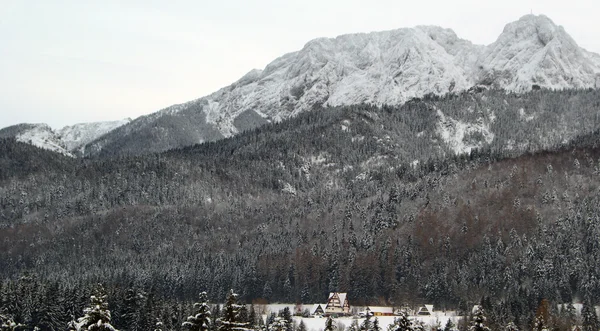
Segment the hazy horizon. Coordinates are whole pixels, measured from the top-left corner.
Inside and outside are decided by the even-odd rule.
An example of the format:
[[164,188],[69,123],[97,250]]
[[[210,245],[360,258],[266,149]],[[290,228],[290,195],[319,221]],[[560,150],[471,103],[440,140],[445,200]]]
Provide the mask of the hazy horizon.
[[114,0],[97,3],[83,3],[74,1],[32,2],[23,3],[9,0],[0,4],[0,35],[4,43],[0,48],[0,86],[3,92],[0,98],[0,128],[20,123],[46,123],[56,128],[77,123],[135,118],[175,104],[202,97],[230,84],[255,67],[261,69],[281,55],[301,49],[307,41],[321,37],[334,37],[342,34],[388,30],[419,25],[436,25],[454,30],[460,38],[486,45],[494,42],[506,24],[530,13],[546,15],[568,32],[581,47],[600,54],[600,30],[595,15],[600,9],[600,4],[582,0],[569,2],[567,8],[559,1],[508,1],[493,3],[464,0],[450,4],[440,1],[428,1],[409,4],[385,0],[375,1],[366,6],[360,1],[307,1],[281,3],[273,0],[251,1],[228,1],[209,4],[183,1],[172,7],[160,2],[129,1],[126,5]]

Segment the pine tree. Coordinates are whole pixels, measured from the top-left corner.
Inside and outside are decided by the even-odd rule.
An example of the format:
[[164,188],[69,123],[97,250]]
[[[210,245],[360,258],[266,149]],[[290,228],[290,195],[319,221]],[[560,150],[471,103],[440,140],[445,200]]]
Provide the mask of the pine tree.
[[21,330],[25,328],[25,326],[18,323],[15,323],[12,319],[7,316],[0,314],[0,330],[3,331],[14,331]]
[[135,331],[140,330],[138,323],[140,316],[140,302],[141,294],[133,288],[130,288],[126,290],[123,300],[122,312],[120,321],[119,325],[125,327],[129,331]]
[[373,322],[373,331],[382,331],[381,327],[380,327],[378,318],[376,317]]
[[371,320],[372,313],[371,313],[367,311],[367,313],[365,319],[361,324],[360,327],[360,331],[372,331],[373,329],[373,324]]
[[298,326],[297,331],[307,331],[306,325],[303,320],[301,320]]
[[582,331],[598,331],[599,327],[598,317],[597,316],[594,308],[588,297],[584,301],[581,313],[582,321]]
[[226,303],[223,309],[223,315],[218,321],[218,331],[233,331],[246,330],[248,327],[248,322],[239,320],[239,314],[240,306],[237,302],[237,295],[232,289],[229,293],[227,298]]
[[111,314],[108,309],[107,296],[102,286],[98,284],[94,294],[90,298],[90,306],[84,309],[84,317],[79,318],[77,322],[72,321],[69,326],[69,331],[81,331],[85,330],[92,331],[118,331],[110,324],[111,320]]
[[444,328],[444,331],[454,331],[456,330],[456,326],[453,322],[451,318],[449,318]]
[[478,307],[475,312],[473,318],[471,325],[472,326],[468,329],[471,331],[490,331],[490,328],[485,325],[486,319],[483,309],[480,307]]
[[286,331],[287,327],[287,323],[283,318],[279,317],[275,317],[273,321],[269,324],[268,329],[270,331]]
[[252,304],[249,311],[247,321],[249,323],[249,327],[254,328],[257,326],[258,322],[258,317],[256,311],[255,306]]
[[328,316],[325,323],[325,327],[324,331],[333,331],[337,328],[333,323],[333,319],[329,316]]
[[158,319],[157,319],[155,323],[153,331],[165,331],[164,324],[163,322]]
[[354,319],[351,324],[348,328],[348,331],[360,331],[360,327],[357,320],[355,319]]
[[199,296],[199,302],[195,303],[194,306],[197,310],[196,314],[188,317],[186,321],[181,326],[188,329],[191,331],[207,331],[210,329],[211,319],[211,313],[210,308],[208,304],[208,297],[206,292],[201,292]]
[[290,311],[289,307],[285,307],[284,309],[279,312],[279,317],[280,317],[285,321],[286,325],[286,331],[292,331],[293,327],[293,322],[292,315]]
[[510,322],[504,327],[504,331],[519,331],[519,329],[515,323],[514,322]]
[[399,312],[399,317],[398,317],[394,319],[394,323],[389,325],[388,327],[388,331],[411,331],[412,329],[412,321],[410,321],[408,317],[408,313],[405,309]]

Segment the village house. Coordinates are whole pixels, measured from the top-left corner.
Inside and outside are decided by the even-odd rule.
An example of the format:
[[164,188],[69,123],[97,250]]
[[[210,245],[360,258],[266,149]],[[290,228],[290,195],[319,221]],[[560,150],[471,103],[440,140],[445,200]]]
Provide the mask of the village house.
[[310,311],[311,315],[316,316],[322,316],[325,314],[325,310],[322,308],[326,306],[326,304],[314,304],[311,309]]
[[419,309],[418,308],[417,315],[423,316],[427,316],[432,315],[433,311],[433,305],[422,305]]
[[366,314],[368,314],[372,316],[394,316],[394,311],[393,307],[373,306],[367,306],[365,310]]
[[331,292],[329,296],[325,309],[325,314],[342,315],[350,315],[350,307],[349,303],[347,299],[347,293]]

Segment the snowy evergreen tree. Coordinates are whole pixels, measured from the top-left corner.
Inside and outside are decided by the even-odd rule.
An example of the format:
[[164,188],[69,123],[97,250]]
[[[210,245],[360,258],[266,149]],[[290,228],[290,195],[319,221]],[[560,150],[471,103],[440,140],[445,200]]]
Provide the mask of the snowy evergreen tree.
[[12,319],[7,316],[0,314],[0,330],[3,331],[13,331],[22,330],[26,327],[22,325],[14,322]]
[[102,286],[98,284],[94,294],[90,298],[90,306],[84,309],[84,316],[78,319],[77,322],[71,322],[69,326],[69,330],[76,331],[81,331],[85,330],[92,331],[118,331],[110,324],[111,320],[111,314],[109,308],[108,310],[107,296]]
[[154,327],[153,331],[165,331],[164,324],[163,322],[157,319]]
[[354,319],[350,325],[347,330],[350,331],[360,331],[360,327],[358,323],[358,320]]
[[415,321],[412,327],[412,330],[417,331],[423,331],[425,330],[425,326],[423,322],[419,320]]
[[139,325],[140,315],[140,311],[141,299],[143,299],[143,295],[133,288],[127,289],[123,298],[123,303],[120,321],[118,325],[125,326],[128,331],[135,331],[140,330]]
[[380,331],[382,330],[379,324],[379,321],[377,317],[376,317],[373,322],[373,326],[372,330],[375,331]]
[[456,331],[456,326],[453,322],[451,318],[449,318],[443,330],[446,331]]
[[365,319],[361,324],[360,327],[360,331],[372,331],[373,329],[373,323],[371,320],[372,313],[368,312],[367,313]]
[[388,331],[411,331],[412,329],[412,324],[413,324],[408,317],[408,313],[405,309],[399,312],[399,317],[395,318],[393,324],[388,325]]
[[333,331],[338,328],[336,327],[338,326],[334,325],[333,320],[330,316],[328,316],[325,322],[325,326],[324,331]]
[[239,313],[241,306],[237,303],[237,299],[238,295],[231,289],[227,297],[225,306],[223,308],[223,313],[222,317],[218,319],[218,331],[233,331],[248,330],[248,321],[241,321],[239,317]]
[[293,327],[293,321],[291,312],[289,308],[290,307],[286,307],[279,312],[279,317],[283,319],[285,321],[286,325],[285,331],[292,331]]
[[[254,304],[252,304],[248,313],[248,315],[247,322],[249,323],[249,327],[254,328],[258,325],[258,320],[259,318],[256,312],[256,310]],[[260,317],[260,318],[262,322],[262,317]]]
[[283,318],[279,317],[275,317],[272,322],[268,324],[268,328],[267,326],[268,331],[286,331],[287,329],[287,323]]
[[591,303],[589,298],[586,298],[584,301],[581,313],[582,323],[582,331],[598,331],[600,325],[599,324],[598,317],[592,304]]
[[515,323],[514,322],[510,322],[504,327],[504,331],[519,331],[519,329]]
[[483,309],[481,307],[477,307],[477,308],[472,319],[471,327],[468,329],[471,331],[490,331],[490,328],[485,325],[486,320],[487,318],[485,317]]
[[187,317],[187,320],[181,326],[191,331],[207,331],[210,329],[211,321],[211,313],[210,308],[208,304],[208,296],[206,292],[201,292],[199,296],[199,301],[193,305],[197,310],[195,314],[191,316]]
[[306,325],[302,319],[298,325],[297,330],[298,331],[307,331]]

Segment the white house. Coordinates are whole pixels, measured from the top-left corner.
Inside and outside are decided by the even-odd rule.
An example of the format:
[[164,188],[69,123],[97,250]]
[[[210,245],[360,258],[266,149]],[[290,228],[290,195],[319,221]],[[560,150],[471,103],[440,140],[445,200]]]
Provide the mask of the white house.
[[325,308],[325,314],[350,314],[350,307],[349,303],[347,299],[347,293],[332,292],[329,295],[328,301]]

